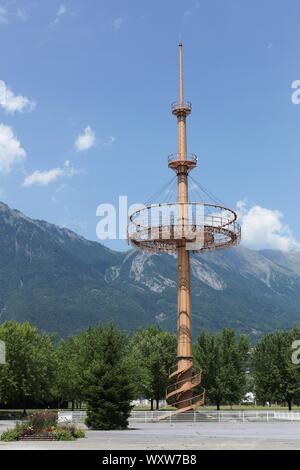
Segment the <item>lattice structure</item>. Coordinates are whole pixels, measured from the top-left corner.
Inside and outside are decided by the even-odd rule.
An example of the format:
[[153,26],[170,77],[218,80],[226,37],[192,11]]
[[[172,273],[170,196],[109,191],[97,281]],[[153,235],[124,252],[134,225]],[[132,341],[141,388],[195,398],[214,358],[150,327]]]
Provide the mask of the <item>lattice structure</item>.
[[154,204],[147,205],[131,215],[128,230],[128,240],[131,245],[139,249],[150,252],[161,252],[176,253],[178,258],[178,340],[177,363],[171,371],[169,376],[171,384],[167,389],[166,396],[168,403],[177,408],[177,412],[190,411],[204,404],[205,392],[200,386],[201,382],[201,371],[193,370],[191,329],[190,280],[190,252],[204,252],[232,246],[238,244],[241,238],[241,230],[237,222],[237,216],[234,211],[219,204],[212,204],[202,201],[189,203],[188,179],[190,172],[196,167],[198,159],[196,155],[187,153],[186,124],[186,117],[192,113],[192,104],[184,99],[183,86],[182,44],[179,44],[179,101],[172,104],[172,114],[177,117],[178,137],[178,152],[168,157],[168,167],[176,173],[178,194],[176,203]]

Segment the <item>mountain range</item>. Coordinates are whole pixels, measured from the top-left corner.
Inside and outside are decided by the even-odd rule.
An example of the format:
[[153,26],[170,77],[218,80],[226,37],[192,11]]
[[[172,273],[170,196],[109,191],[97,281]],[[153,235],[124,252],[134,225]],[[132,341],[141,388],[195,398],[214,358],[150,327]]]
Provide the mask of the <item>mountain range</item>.
[[[176,291],[177,265],[175,256],[160,254],[148,254],[133,250],[122,252],[112,251],[98,242],[90,241],[69,230],[43,221],[32,219],[0,202],[0,323],[11,318],[21,322],[27,320],[42,330],[64,336],[76,333],[100,322],[112,320],[130,333],[141,327],[155,323],[170,331],[176,331],[176,309],[177,295]],[[285,253],[272,250],[254,251],[240,245],[231,249],[204,254],[192,255],[191,262],[193,332],[196,337],[202,329],[217,331],[227,326],[254,337],[278,328],[289,328],[300,323],[300,252]]]

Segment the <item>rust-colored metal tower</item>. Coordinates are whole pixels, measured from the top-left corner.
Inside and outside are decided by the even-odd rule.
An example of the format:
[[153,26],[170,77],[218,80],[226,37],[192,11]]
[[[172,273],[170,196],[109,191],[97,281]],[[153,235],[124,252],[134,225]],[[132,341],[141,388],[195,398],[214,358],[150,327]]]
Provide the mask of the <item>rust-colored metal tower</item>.
[[[192,372],[192,350],[191,327],[191,311],[190,288],[190,254],[186,247],[186,242],[183,238],[177,249],[178,259],[178,349],[177,354],[178,360],[177,369],[181,371],[180,378],[183,384],[190,382]],[[185,164],[187,157],[186,117],[191,113],[191,108],[190,103],[184,103],[182,44],[179,44],[179,99],[178,106],[174,103],[172,112],[177,117],[178,133],[178,161],[175,167],[178,179],[178,202],[180,210],[179,217],[184,221],[188,218],[186,213],[188,200],[188,177],[189,167]],[[188,386],[187,390],[182,392],[180,402],[177,408],[185,408],[192,397],[192,388]]]
[[168,403],[176,407],[178,412],[193,410],[204,403],[205,391],[200,388],[201,380],[201,371],[193,370],[191,323],[190,253],[208,251],[228,247],[239,243],[241,236],[241,231],[239,226],[236,222],[237,217],[234,211],[223,206],[202,202],[189,202],[189,191],[188,186],[189,174],[197,165],[197,157],[193,154],[187,154],[186,117],[191,114],[192,108],[191,103],[184,100],[183,73],[183,63],[182,44],[179,44],[179,101],[172,104],[172,114],[176,116],[178,129],[178,152],[168,157],[168,167],[176,172],[178,184],[178,195],[176,203],[156,204],[148,205],[130,215],[130,222],[128,228],[128,240],[131,245],[145,251],[176,253],[178,258],[178,307],[177,318],[178,338],[177,363],[170,371],[169,377],[172,384],[167,388],[166,396]]

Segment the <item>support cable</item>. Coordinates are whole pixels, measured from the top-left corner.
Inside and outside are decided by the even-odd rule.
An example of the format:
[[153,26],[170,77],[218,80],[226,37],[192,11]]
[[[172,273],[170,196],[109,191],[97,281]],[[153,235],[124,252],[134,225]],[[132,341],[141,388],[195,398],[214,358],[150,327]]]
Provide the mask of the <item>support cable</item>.
[[189,173],[189,177],[193,184],[194,184],[193,189],[194,190],[198,189],[199,190],[207,196],[214,204],[219,205],[226,207],[226,206],[223,201],[222,201],[219,199],[210,191],[202,185],[199,184]]
[[160,196],[164,193],[169,194],[170,187],[172,187],[172,183],[173,184],[177,177],[175,176],[173,176],[171,180],[170,180],[161,188],[155,193],[147,199],[145,203],[144,203],[146,206],[156,202]]

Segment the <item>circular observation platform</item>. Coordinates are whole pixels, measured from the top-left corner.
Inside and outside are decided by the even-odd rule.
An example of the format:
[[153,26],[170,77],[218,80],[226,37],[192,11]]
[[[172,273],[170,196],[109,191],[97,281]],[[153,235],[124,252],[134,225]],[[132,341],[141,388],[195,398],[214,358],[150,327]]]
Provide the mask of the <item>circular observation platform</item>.
[[187,101],[182,101],[184,102],[174,102],[171,104],[172,114],[176,116],[181,115],[183,115],[182,114],[186,116],[191,114],[192,110],[192,106],[191,102]]
[[182,171],[189,172],[192,170],[197,166],[198,158],[195,154],[187,154],[185,159],[184,157],[184,160],[180,154],[172,154],[168,156],[168,167],[173,170],[179,173]]
[[185,246],[186,250],[194,252],[205,252],[232,246],[238,244],[241,238],[241,230],[236,221],[237,217],[236,213],[230,209],[217,205],[202,203],[192,203],[157,204],[147,206],[133,213],[130,217],[130,221],[128,227],[128,243],[133,246],[144,251],[151,252],[162,252],[175,253],[179,247]]

